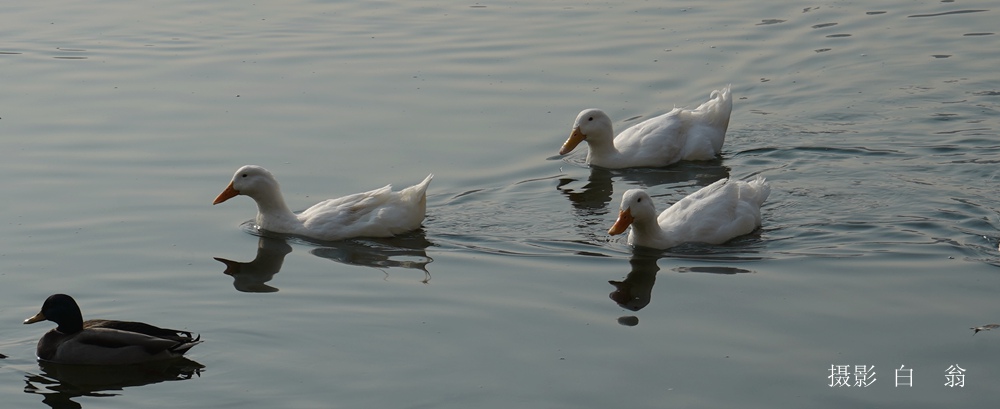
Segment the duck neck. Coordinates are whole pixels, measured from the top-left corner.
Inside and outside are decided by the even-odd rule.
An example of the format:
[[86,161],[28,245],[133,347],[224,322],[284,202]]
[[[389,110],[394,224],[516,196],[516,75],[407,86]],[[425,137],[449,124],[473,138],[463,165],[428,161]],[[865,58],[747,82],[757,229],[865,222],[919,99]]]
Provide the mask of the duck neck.
[[663,231],[657,223],[653,220],[647,220],[635,220],[632,225],[632,228],[638,236],[650,238],[653,237],[657,237],[663,234]]
[[282,223],[297,220],[296,216],[289,209],[284,200],[280,190],[276,188],[271,194],[262,195],[254,199],[256,200],[258,211],[256,222],[260,228],[267,229],[271,226]]
[[58,331],[65,334],[70,334],[82,331],[83,327],[83,323],[82,314],[78,312],[74,313],[68,311],[67,316],[60,320],[56,329]]
[[589,157],[602,157],[604,158],[611,157],[618,154],[619,152],[615,146],[613,140],[613,136],[593,138],[588,139],[589,151]]
[[[635,220],[632,225],[633,232],[636,238],[637,237],[639,242],[650,243],[655,243],[672,242],[670,232],[664,231],[655,219],[649,220],[648,219],[641,222],[639,220]],[[662,244],[658,244],[657,247],[662,247]]]

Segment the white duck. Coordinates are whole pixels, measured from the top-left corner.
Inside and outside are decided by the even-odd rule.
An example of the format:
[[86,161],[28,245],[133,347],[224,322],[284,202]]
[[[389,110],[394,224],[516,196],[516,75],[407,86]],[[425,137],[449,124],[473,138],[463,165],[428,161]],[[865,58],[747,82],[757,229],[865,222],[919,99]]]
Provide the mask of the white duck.
[[588,109],[581,112],[576,119],[570,136],[559,151],[561,155],[569,153],[582,141],[586,141],[590,148],[586,162],[591,165],[615,169],[634,167],[662,167],[684,160],[711,160],[719,155],[724,142],[732,109],[730,85],[722,89],[712,91],[710,99],[693,110],[675,108],[667,113],[644,121],[626,129],[614,138],[612,123],[607,114],[598,109]]
[[759,174],[755,180],[748,182],[723,179],[701,189],[677,202],[657,216],[651,197],[642,189],[627,190],[623,195],[618,219],[608,232],[611,236],[621,234],[631,225],[628,241],[630,245],[663,249],[670,248],[686,242],[698,242],[712,244],[720,244],[738,236],[750,233],[761,225],[760,208],[770,193],[770,185]]
[[291,212],[285,203],[278,182],[270,172],[260,166],[248,165],[240,168],[224,191],[212,203],[218,204],[238,195],[247,195],[256,202],[258,209],[256,220],[258,228],[272,232],[296,235],[321,240],[331,241],[359,237],[389,237],[419,228],[425,216],[426,204],[426,190],[434,175],[428,175],[421,183],[393,193],[390,185],[370,191],[323,201],[297,214]]

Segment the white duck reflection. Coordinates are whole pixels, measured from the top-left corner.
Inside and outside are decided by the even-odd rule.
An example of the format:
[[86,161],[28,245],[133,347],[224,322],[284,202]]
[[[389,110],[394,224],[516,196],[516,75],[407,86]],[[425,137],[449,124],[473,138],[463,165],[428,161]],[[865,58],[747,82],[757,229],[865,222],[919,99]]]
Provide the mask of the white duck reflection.
[[225,264],[226,268],[224,274],[232,276],[234,280],[233,285],[240,292],[262,293],[277,292],[278,288],[268,284],[281,269],[285,258],[293,250],[287,240],[295,240],[310,245],[320,245],[309,252],[313,255],[346,264],[375,268],[388,274],[386,270],[394,267],[419,270],[424,273],[421,282],[426,283],[430,281],[430,274],[426,266],[434,260],[426,254],[426,248],[432,245],[421,230],[389,238],[356,239],[332,242],[321,242],[307,241],[300,237],[275,235],[275,234],[259,235],[256,258],[248,262],[241,262],[219,257],[213,258]]
[[[706,186],[716,181],[730,176],[730,169],[722,164],[721,160],[699,162],[684,162],[665,168],[650,168],[615,170],[594,167],[589,169],[589,174],[586,180],[564,176],[558,180],[557,190],[569,199],[574,208],[583,215],[602,215],[607,213],[609,204],[613,201],[615,181],[621,181],[631,186],[646,188],[669,184],[692,183],[697,186]],[[582,182],[584,186],[577,186]]]
[[427,267],[434,260],[426,254],[426,248],[434,245],[424,237],[423,230],[389,238],[369,238],[348,240],[317,248],[310,251],[314,255],[347,264],[377,268],[388,274],[387,269],[394,267],[419,270],[423,272],[424,276],[421,282],[428,283],[431,277]]
[[[631,270],[623,280],[619,281],[611,280],[607,281],[616,288],[609,294],[609,298],[622,308],[631,311],[636,312],[648,306],[652,299],[652,292],[659,270],[658,261],[662,258],[704,258],[707,254],[712,259],[725,260],[729,261],[739,259],[728,256],[711,255],[706,253],[686,255],[686,254],[670,253],[653,249],[641,248],[635,250],[629,261]],[[724,275],[733,275],[754,272],[749,270],[734,267],[720,266],[693,266],[691,267],[677,267],[671,270],[677,273],[704,273]],[[626,326],[633,326],[638,325],[638,317],[631,315],[618,317],[619,324]],[[688,250],[701,250],[696,246],[691,246]],[[753,260],[751,257],[745,260]]]
[[251,262],[240,262],[218,257],[213,258],[225,264],[226,268],[224,274],[232,276],[234,280],[233,286],[239,291],[258,293],[277,292],[278,288],[265,284],[273,279],[273,276],[279,272],[283,264],[285,256],[292,251],[291,246],[283,239],[260,236],[256,256]]
[[622,281],[609,280],[609,284],[614,286],[615,290],[609,294],[609,298],[616,302],[621,307],[631,311],[638,311],[647,306],[651,300],[652,289],[655,283],[657,273],[659,269],[657,262],[660,256],[653,254],[635,254],[630,259],[631,270]]

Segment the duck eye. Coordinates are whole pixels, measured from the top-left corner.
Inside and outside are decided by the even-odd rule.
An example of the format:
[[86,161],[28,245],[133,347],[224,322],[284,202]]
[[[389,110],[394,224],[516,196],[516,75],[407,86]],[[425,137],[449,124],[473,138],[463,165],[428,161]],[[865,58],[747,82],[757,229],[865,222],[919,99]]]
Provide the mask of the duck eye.
[[588,121],[593,121],[594,118],[592,116],[588,118]]
[[637,201],[638,202],[642,203],[640,202],[642,202],[642,198],[638,198]]
[[244,178],[248,177],[248,174],[245,173],[240,176]]

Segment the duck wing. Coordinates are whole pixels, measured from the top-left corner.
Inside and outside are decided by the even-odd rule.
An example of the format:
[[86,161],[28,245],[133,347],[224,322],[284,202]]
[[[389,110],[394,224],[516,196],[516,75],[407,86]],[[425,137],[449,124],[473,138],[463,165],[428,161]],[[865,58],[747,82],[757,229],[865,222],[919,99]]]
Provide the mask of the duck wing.
[[326,200],[317,204],[297,215],[307,230],[315,232],[324,232],[326,237],[319,237],[323,239],[334,240],[343,237],[355,236],[361,228],[374,226],[380,208],[392,200],[391,184],[368,192],[354,194],[339,198]]
[[40,341],[37,352],[40,359],[65,364],[85,364],[108,365],[131,364],[176,358],[181,356],[189,349],[201,342],[199,339],[182,338],[182,341],[113,328],[118,323],[112,322],[105,322],[69,335],[63,334],[51,329]]
[[733,202],[738,196],[738,189],[734,189],[728,185],[728,179],[721,179],[683,198],[662,212],[657,218],[657,222],[662,225],[666,224],[672,221],[674,223],[680,223],[692,218],[704,217],[703,210],[717,207],[718,203]]
[[654,165],[666,165],[674,163],[681,159],[680,155],[684,146],[684,135],[689,124],[682,120],[683,110],[677,108],[665,114],[649,119],[624,130],[613,140],[616,148],[629,162]]
[[94,319],[84,322],[84,329],[91,328],[106,328],[147,335],[148,336],[170,340],[176,342],[190,342],[199,340],[193,336],[191,332],[164,328],[140,322],[111,320]]
[[658,217],[658,222],[664,230],[669,232],[670,236],[679,239],[683,242],[700,242],[714,244],[720,244],[734,237],[751,232],[759,224],[759,209],[755,212],[748,204],[740,200],[740,182],[730,181],[723,179],[712,184],[677,202]]
[[128,331],[105,327],[98,327],[83,330],[73,338],[74,342],[83,345],[87,345],[104,348],[117,348],[140,347],[150,355],[154,355],[166,351],[171,351],[185,342],[170,339],[157,337],[135,332]]
[[649,119],[623,131],[615,140],[615,145],[622,154],[631,156],[635,159],[647,162],[659,159],[662,165],[668,165],[681,160],[711,160],[719,155],[723,146],[732,109],[731,88],[727,86],[721,90],[714,90],[708,100],[693,110],[676,108],[665,114]]
[[760,208],[771,189],[762,176],[751,182],[735,181],[724,179],[716,182],[681,200],[658,217],[658,221],[663,229],[672,231],[674,236],[683,237],[684,241],[720,244],[738,236],[750,233],[761,224]]

